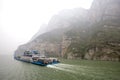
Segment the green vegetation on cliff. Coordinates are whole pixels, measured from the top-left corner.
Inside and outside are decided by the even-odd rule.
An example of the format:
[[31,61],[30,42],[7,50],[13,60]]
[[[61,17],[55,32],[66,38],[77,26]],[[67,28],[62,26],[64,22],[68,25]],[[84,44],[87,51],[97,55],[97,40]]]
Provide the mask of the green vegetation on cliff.
[[[71,43],[71,44],[68,48],[66,54],[69,53],[75,54],[75,57],[81,57],[83,59],[86,53],[91,49],[95,50],[94,51],[94,56],[97,57],[101,57],[105,55],[107,55],[112,58],[119,58],[120,60],[120,36],[119,38],[120,34],[120,28],[118,27],[106,25],[105,26],[104,22],[100,22],[95,24],[94,24],[90,26],[88,26],[88,24],[77,27],[72,28],[70,31],[66,32],[66,35],[71,38],[72,38]],[[109,50],[104,50],[104,49],[108,49]]]

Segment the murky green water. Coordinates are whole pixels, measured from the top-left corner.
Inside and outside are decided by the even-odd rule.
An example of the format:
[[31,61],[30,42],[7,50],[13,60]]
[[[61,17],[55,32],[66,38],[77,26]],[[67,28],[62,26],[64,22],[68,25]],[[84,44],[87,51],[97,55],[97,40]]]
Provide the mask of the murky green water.
[[44,80],[42,79],[47,80],[51,80],[50,79],[46,79],[47,77],[48,76],[45,77],[46,74],[50,74],[47,72],[46,71],[47,68],[46,67],[42,67],[40,66],[27,63],[14,60],[12,57],[13,56],[1,56],[0,59],[0,80]]
[[47,67],[43,67],[36,65],[35,65],[28,63],[23,62],[14,60],[13,57],[14,56],[0,56],[0,80],[120,80],[120,62],[116,62],[100,61],[96,61],[78,60],[62,60],[62,63],[54,65],[48,65]]
[[[0,80],[67,80],[68,77],[68,80],[70,75],[72,75],[72,72],[69,72],[69,69],[67,73],[63,73],[65,72],[63,71],[67,69],[58,68],[60,67],[56,68],[55,66],[51,67],[53,66],[44,67],[28,63],[19,61],[13,59],[13,56],[0,56]],[[72,78],[70,79],[70,80],[74,79]]]

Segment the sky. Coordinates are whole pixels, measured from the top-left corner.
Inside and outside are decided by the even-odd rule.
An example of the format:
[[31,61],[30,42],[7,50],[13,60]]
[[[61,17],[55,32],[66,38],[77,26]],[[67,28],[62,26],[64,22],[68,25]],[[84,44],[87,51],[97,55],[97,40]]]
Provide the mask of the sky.
[[92,2],[92,0],[0,0],[0,54],[13,54],[15,50],[16,50],[18,46],[25,43],[29,41],[36,32],[40,29],[40,25],[45,24],[47,24],[50,19],[53,15],[58,13],[60,11],[64,9],[71,9],[81,7],[88,9],[89,9],[90,6]]

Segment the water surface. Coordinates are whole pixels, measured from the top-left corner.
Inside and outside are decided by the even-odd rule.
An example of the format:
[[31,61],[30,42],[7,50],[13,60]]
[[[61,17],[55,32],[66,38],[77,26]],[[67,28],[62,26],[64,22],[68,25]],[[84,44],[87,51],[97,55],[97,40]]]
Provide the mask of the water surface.
[[120,80],[120,62],[101,61],[97,61],[79,60],[67,60],[63,59],[60,64],[50,65],[49,65],[45,67],[40,66],[24,62],[18,61],[13,59],[13,56],[1,56],[0,54],[0,80]]

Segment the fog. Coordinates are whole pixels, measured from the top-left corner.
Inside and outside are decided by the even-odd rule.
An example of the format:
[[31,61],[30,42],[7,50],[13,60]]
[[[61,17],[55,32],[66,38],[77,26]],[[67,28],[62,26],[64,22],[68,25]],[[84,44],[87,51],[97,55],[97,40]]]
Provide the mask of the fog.
[[40,29],[42,29],[39,27],[43,24],[47,24],[50,19],[53,15],[58,13],[60,10],[67,9],[77,8],[78,7],[89,8],[91,4],[92,0],[0,0],[0,54],[14,54],[14,52],[17,48],[20,45],[25,43],[29,41],[36,32]]

